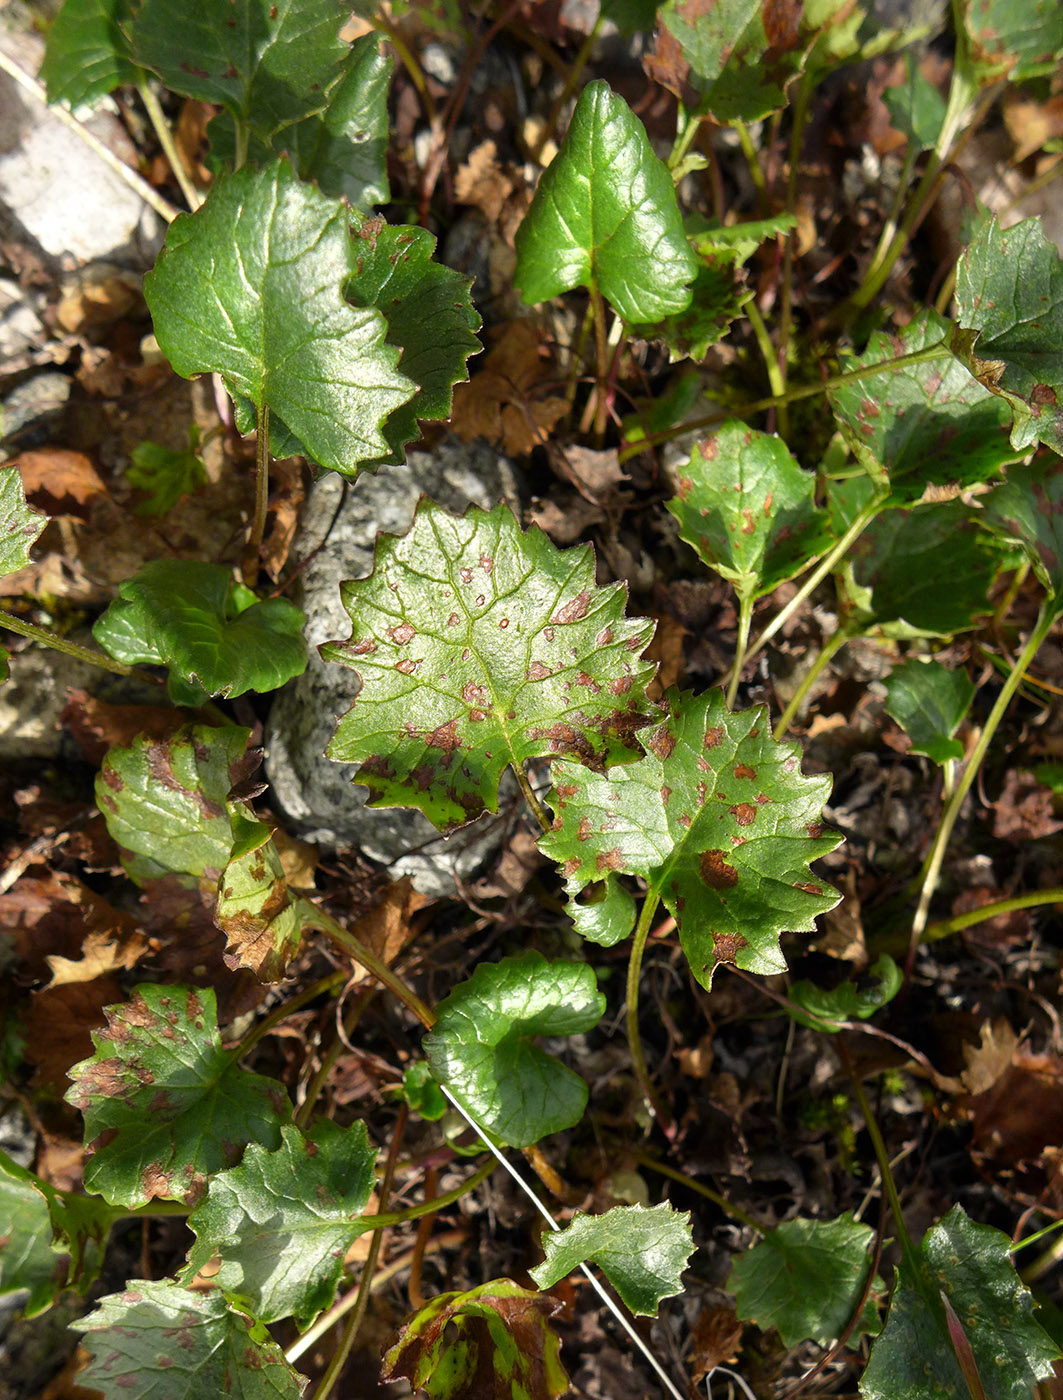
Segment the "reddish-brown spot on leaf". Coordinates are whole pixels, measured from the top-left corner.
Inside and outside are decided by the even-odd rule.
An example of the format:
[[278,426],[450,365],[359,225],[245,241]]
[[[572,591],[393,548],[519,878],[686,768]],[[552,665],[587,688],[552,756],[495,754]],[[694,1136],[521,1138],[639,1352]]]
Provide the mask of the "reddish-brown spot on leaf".
[[549,667],[537,660],[534,660],[526,672],[526,679],[530,681],[540,681],[549,677],[552,673]]
[[699,870],[704,883],[710,888],[718,890],[733,888],[738,883],[738,872],[736,868],[727,863],[723,851],[717,849],[704,852],[699,860]]
[[693,488],[693,482],[691,478],[687,477],[682,477],[679,481],[677,494],[682,501],[687,501]]
[[706,748],[713,748],[719,745],[724,736],[724,732],[722,728],[717,726],[713,726],[706,729],[702,745]]
[[569,624],[582,619],[587,616],[590,608],[591,594],[585,590],[579,593],[576,597],[561,607],[551,621],[556,624]]
[[700,452],[703,459],[707,461],[714,460],[718,454],[718,439],[712,435],[705,438],[700,445]]
[[794,887],[812,895],[821,895],[823,892],[823,888],[814,882],[811,881],[807,882],[796,882]]
[[739,826],[747,826],[753,823],[756,817],[756,807],[748,802],[730,806],[729,811]]
[[588,840],[592,831],[591,821],[587,816],[580,819],[577,831],[577,840],[582,842]]
[[455,626],[459,624],[460,620],[459,615],[453,612],[448,616],[448,626]]
[[361,776],[371,776],[389,780],[395,778],[395,770],[390,760],[385,755],[369,755],[363,763],[359,771]]
[[395,669],[406,675],[412,675],[420,663],[420,658],[404,658],[395,664]]
[[482,570],[486,573],[490,574],[494,567],[494,558],[485,554],[480,556],[479,563]]
[[410,623],[404,621],[387,629],[387,635],[394,641],[396,645],[403,646],[409,643],[416,635],[416,631]]
[[615,871],[623,869],[623,853],[618,847],[598,854],[595,862],[597,870],[602,873],[611,870]]
[[662,785],[660,789],[660,793],[662,804],[667,805],[673,790],[668,785]]
[[1033,386],[1030,396],[1031,403],[1038,406],[1045,405],[1055,405],[1058,401],[1056,392],[1049,384],[1039,383]]
[[[487,717],[487,711],[473,707],[468,712],[468,717],[471,722],[483,722]],[[486,757],[490,757],[489,753]]]
[[453,719],[445,724],[438,727],[426,736],[425,742],[429,747],[437,748],[449,753],[461,747],[461,742],[456,731],[457,719]]
[[584,671],[580,671],[576,677],[575,684],[591,689],[593,693],[600,693],[601,687],[589,674]]
[[544,640],[553,641],[555,633],[553,627],[548,626],[543,629]]
[[630,689],[633,683],[633,677],[629,674],[617,678],[610,683],[609,688],[610,692],[616,696],[620,696],[627,693]]
[[473,572],[471,568],[463,567],[459,571],[459,576],[462,582],[466,584],[471,583],[473,576]]
[[822,834],[823,827],[817,823],[811,823],[805,827],[810,838],[814,839],[818,839]]
[[753,512],[747,508],[742,509],[743,524],[740,531],[745,535],[752,535],[755,531],[755,522],[753,516]]
[[769,804],[772,800],[770,796],[762,792],[756,795],[755,800],[756,803],[761,806]]
[[484,686],[476,684],[472,682],[467,682],[463,687],[461,694],[464,701],[468,704],[477,704],[483,702],[486,697],[486,690]]
[[476,596],[475,603],[475,607],[483,607],[485,604],[485,595],[481,594]]
[[740,763],[734,767],[733,774],[736,779],[747,780],[755,779],[757,775],[756,770],[748,765]]
[[427,790],[431,785],[436,775],[434,769],[427,765],[420,765],[411,770],[410,777],[416,788],[421,791]]
[[732,964],[736,962],[738,952],[748,945],[747,941],[742,935],[735,933],[721,933],[713,932],[712,936],[715,959],[717,963],[725,963]]
[[666,729],[662,728],[649,737],[647,745],[659,760],[663,762],[669,758],[674,750],[676,741],[673,735]]

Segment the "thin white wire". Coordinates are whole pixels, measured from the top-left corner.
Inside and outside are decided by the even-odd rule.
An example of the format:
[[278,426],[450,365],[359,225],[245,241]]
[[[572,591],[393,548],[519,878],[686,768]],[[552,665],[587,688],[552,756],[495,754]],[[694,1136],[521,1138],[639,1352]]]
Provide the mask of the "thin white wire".
[[[685,1396],[674,1384],[654,1354],[598,1280],[585,1264],[580,1264],[579,1269],[625,1332],[650,1365],[673,1400],[686,1400]],[[538,1210],[553,1231],[560,1232],[561,1228],[537,1194],[493,1143],[487,1133],[469,1114],[444,1085],[439,1085],[443,1093],[451,1104],[486,1144],[494,1156]]]

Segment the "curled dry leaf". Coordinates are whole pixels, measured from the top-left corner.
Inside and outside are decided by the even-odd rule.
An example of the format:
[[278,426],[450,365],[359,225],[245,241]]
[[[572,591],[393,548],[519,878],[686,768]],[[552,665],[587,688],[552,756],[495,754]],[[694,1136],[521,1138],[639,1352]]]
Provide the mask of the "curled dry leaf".
[[52,977],[45,990],[67,984],[91,981],[107,974],[132,968],[149,948],[148,940],[137,930],[123,932],[94,931],[87,934],[80,959],[72,959],[53,954],[45,958],[52,972]]
[[547,441],[550,430],[568,410],[566,399],[543,393],[541,386],[554,372],[537,327],[527,319],[500,326],[497,341],[469,383],[456,385],[451,427],[463,442],[481,438],[501,446],[508,455],[518,456]]

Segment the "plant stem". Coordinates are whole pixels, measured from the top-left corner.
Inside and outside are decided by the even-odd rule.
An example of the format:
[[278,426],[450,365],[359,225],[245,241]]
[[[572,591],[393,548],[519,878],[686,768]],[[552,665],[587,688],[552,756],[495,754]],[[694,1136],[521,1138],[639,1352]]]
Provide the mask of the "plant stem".
[[662,1127],[666,1129],[671,1126],[672,1116],[657,1094],[649,1073],[641,1040],[638,1017],[639,981],[644,952],[659,898],[656,893],[646,893],[633,938],[628,965],[626,985],[626,1027],[629,1050],[636,1077],[646,1099]]
[[666,164],[674,179],[676,170],[682,163],[695,138],[701,122],[701,117],[689,113],[681,101],[677,107],[677,130],[672,149],[667,159]]
[[330,915],[316,905],[312,905],[304,920],[304,927],[315,927],[323,932],[397,997],[427,1029],[431,1029],[436,1021],[435,1013],[374,953]]
[[[355,1305],[343,1329],[339,1344],[315,1393],[314,1400],[326,1400],[342,1373],[365,1315],[370,1293],[372,1279],[382,1242],[385,1225],[381,1222],[373,1231],[367,1257],[363,1264]],[[381,1204],[386,1203],[391,1191],[400,1142],[408,1116],[407,1106],[403,1103],[400,1107],[390,1146],[380,1191]],[[379,1218],[383,1223],[388,1218],[381,1214]]]
[[806,672],[793,694],[775,728],[773,736],[777,743],[782,739],[816,681],[829,664],[833,657],[850,639],[850,634],[844,627],[839,627],[823,646],[813,664]]
[[14,616],[5,610],[0,608],[0,627],[4,627],[27,638],[84,662],[121,676],[130,676],[137,673],[135,668],[114,660],[101,652],[97,652],[65,639]]
[[755,599],[751,591],[742,591],[738,593],[739,601],[739,615],[734,657],[725,699],[726,705],[729,710],[733,708],[747,650]]
[[319,996],[346,982],[350,978],[347,969],[340,969],[311,984],[297,995],[284,1001],[252,1028],[235,1049],[235,1059],[242,1059],[267,1035],[288,1016]]
[[256,483],[254,512],[248,539],[248,555],[254,556],[256,573],[260,550],[265,534],[269,496],[269,470],[271,461],[269,435],[269,408],[264,404],[257,412],[256,467]]
[[597,379],[594,430],[600,446],[605,433],[608,409],[607,390],[609,371],[609,359],[605,323],[605,311],[604,302],[596,285],[592,285],[590,294],[594,311],[594,325],[597,360]]
[[176,180],[192,212],[197,211],[204,199],[188,174],[177,148],[168,123],[149,80],[145,79],[137,84],[137,90]]
[[[800,78],[795,96],[790,137],[786,206],[786,211],[792,214],[796,203],[797,181],[805,127],[813,86],[810,74],[806,71]],[[781,392],[785,392],[787,372],[787,359],[792,326],[794,242],[795,233],[792,229],[785,237],[783,260],[777,352],[777,361],[782,387]],[[785,406],[780,406],[779,417],[780,434],[785,438],[788,434],[788,417]]]
[[375,1227],[380,1229],[402,1224],[429,1216],[457,1202],[488,1179],[499,1164],[493,1156],[488,1156],[487,1160],[461,1185],[442,1195],[436,1196],[408,1209],[390,1214],[371,1217],[374,1221]]
[[976,777],[989,746],[1014,694],[1040,646],[1049,633],[1059,611],[1057,600],[1050,595],[1043,603],[1036,624],[1005,682],[975,746],[965,764],[963,773],[944,809],[934,843],[925,863],[922,888],[912,927],[905,973],[908,978],[926,925],[930,903],[937,886],[944,857],[952,831],[965,798]]
[[240,170],[246,162],[249,146],[250,135],[249,128],[245,120],[237,118],[234,123],[235,131],[235,144],[233,166],[234,172]]
[[922,932],[921,942],[926,943],[938,941],[985,921],[1019,910],[1046,905],[1063,904],[1063,887],[1053,887],[1031,893],[994,902],[945,920],[928,924]]
[[370,985],[354,1000],[343,1021],[342,1035],[337,1026],[337,1032],[307,1086],[303,1100],[296,1112],[293,1120],[296,1127],[304,1130],[312,1115],[317,1101],[340,1056],[350,1043],[351,1036],[377,989],[376,985]]
[[786,392],[785,379],[781,371],[777,353],[755,301],[751,299],[744,307],[764,362],[768,380],[774,397],[780,400],[778,411],[780,431],[785,436],[784,422],[786,414],[786,404],[781,402]]
[[542,831],[548,834],[552,829],[552,823],[534,791],[522,764],[518,762],[512,762],[509,766],[525,799],[532,811]]
[[764,1227],[745,1211],[709,1186],[679,1169],[668,1165],[638,1145],[625,1140],[619,1147],[622,1152],[658,1174],[675,1181],[712,1202],[725,1213],[760,1236],[765,1234]]
[[754,184],[758,192],[762,207],[762,211],[766,213],[768,206],[768,193],[764,173],[762,169],[746,123],[737,120],[731,125],[735,131]]

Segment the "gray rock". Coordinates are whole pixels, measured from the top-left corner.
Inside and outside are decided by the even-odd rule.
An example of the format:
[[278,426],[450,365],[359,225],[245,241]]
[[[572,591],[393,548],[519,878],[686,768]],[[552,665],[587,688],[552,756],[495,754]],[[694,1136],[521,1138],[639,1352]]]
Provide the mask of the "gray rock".
[[37,446],[47,440],[48,432],[62,412],[71,394],[71,379],[57,371],[48,371],[23,381],[0,401],[0,447],[6,452]]
[[[46,646],[28,644],[10,655],[10,678],[0,686],[0,761],[41,758],[53,759],[59,756],[63,743],[60,719],[71,688],[91,688],[102,674],[98,668]],[[91,644],[91,639],[76,638]]]
[[323,756],[339,719],[352,704],[360,682],[351,668],[322,661],[316,649],[323,642],[349,638],[352,624],[340,601],[340,582],[369,575],[377,533],[405,534],[422,493],[458,514],[472,504],[488,509],[504,498],[516,505],[516,490],[510,462],[487,445],[444,442],[432,452],[409,452],[407,466],[386,468],[346,486],[334,473],[323,478],[313,488],[295,546],[296,557],[304,558],[325,540],[325,545],[301,575],[301,596],[295,597],[308,614],[309,665],[306,672],[283,688],[273,705],[267,728],[266,767],[275,802],[293,830],[304,839],[330,847],[355,846],[372,859],[388,865],[395,878],[410,875],[416,888],[427,894],[448,895],[472,875],[501,840],[501,822],[490,815],[445,839],[417,812],[405,809],[368,809],[364,805],[367,790],[350,782],[357,766],[337,763]]
[[31,302],[31,298],[17,282],[8,278],[0,278],[0,373],[5,361],[11,360],[26,351],[37,348],[46,337],[39,317]]
[[[162,243],[162,221],[140,196],[44,104],[32,97],[7,74],[0,71],[0,211],[49,256],[87,261],[102,258],[139,267],[149,267]],[[7,55],[31,75],[38,71],[44,45],[31,34],[0,34],[0,41]],[[100,110],[83,124],[105,144],[129,142],[116,117]]]

